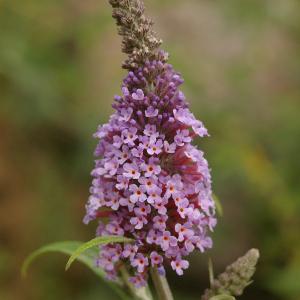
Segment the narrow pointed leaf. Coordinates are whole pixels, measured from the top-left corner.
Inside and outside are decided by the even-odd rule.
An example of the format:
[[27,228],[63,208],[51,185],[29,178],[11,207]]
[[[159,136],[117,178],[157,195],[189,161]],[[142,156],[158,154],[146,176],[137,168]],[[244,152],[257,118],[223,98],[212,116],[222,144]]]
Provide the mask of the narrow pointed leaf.
[[102,237],[97,237],[85,243],[80,245],[72,254],[67,263],[65,269],[68,270],[73,262],[84,252],[89,249],[96,246],[105,244],[114,243],[126,243],[134,241],[132,239],[116,236],[104,236]]
[[[24,277],[27,275],[27,271],[32,262],[39,257],[44,254],[51,252],[55,252],[62,253],[67,255],[71,255],[82,243],[83,242],[75,241],[63,241],[61,242],[57,242],[46,245],[36,250],[29,255],[25,260],[22,266],[21,271],[22,276]],[[90,252],[80,258],[80,261],[84,264],[91,268],[93,266],[91,257],[96,255],[95,250],[93,254],[91,250]],[[97,268],[97,270],[92,269],[98,276],[103,277],[104,277],[104,271],[103,271],[99,268]]]
[[[51,243],[40,248],[35,251],[26,258],[22,266],[21,271],[22,276],[25,277],[27,274],[28,269],[34,260],[45,254],[52,253],[50,252],[57,253],[62,253],[67,255],[71,255],[77,249],[82,245],[82,242],[76,241],[63,241],[61,242]],[[89,249],[82,254],[77,259],[90,269],[99,277],[104,281],[119,295],[121,299],[125,300],[129,300],[131,299],[123,290],[119,282],[116,283],[106,280],[104,271],[100,267],[95,267],[94,262],[96,257],[98,253],[98,249]]]
[[223,208],[219,198],[218,198],[216,194],[213,194],[212,196],[215,203],[216,210],[220,217],[224,216],[223,215]]

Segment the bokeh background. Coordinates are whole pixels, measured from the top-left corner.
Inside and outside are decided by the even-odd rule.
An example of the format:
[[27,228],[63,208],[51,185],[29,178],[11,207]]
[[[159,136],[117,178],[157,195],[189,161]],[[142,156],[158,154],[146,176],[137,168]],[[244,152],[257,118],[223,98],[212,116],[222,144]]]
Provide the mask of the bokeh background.
[[[251,247],[258,247],[262,253],[254,283],[240,299],[300,300],[300,184],[300,3],[296,0],[151,0],[146,0],[148,12],[156,22],[156,28],[164,40],[164,48],[172,54],[170,61],[185,77],[184,91],[188,96],[194,114],[205,122],[212,137],[199,141],[199,146],[205,151],[212,170],[215,192],[223,203],[224,215],[220,219],[214,235],[215,245],[209,255],[213,257],[216,272],[222,271],[226,265]],[[90,171],[93,166],[93,152],[96,142],[91,136],[98,124],[108,121],[113,95],[120,92],[120,83],[125,73],[120,67],[123,57],[109,5],[104,0],[1,0],[0,5],[0,300],[118,299],[116,295],[88,270],[77,263],[68,273],[64,272],[65,256],[52,254],[35,262],[26,281],[21,279],[19,271],[23,258],[34,249],[46,243],[62,240],[87,240],[93,237],[95,225],[86,226],[81,223],[90,182]],[[208,285],[207,266],[207,255],[196,254],[191,258],[192,264],[184,277],[179,278],[170,273],[169,278],[177,299],[191,300],[200,299],[201,292]]]

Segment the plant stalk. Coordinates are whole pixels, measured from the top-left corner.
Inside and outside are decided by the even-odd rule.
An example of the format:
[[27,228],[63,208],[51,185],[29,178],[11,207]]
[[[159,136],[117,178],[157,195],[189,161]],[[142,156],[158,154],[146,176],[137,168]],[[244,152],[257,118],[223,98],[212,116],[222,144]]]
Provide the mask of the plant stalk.
[[158,272],[158,271],[156,267],[154,267],[150,269],[150,271],[153,283],[159,300],[174,300],[173,296],[170,289],[169,285],[165,276],[161,276]]
[[135,291],[136,292],[134,287],[132,283],[130,282],[129,281],[129,276],[126,268],[125,265],[122,264],[120,267],[120,271],[122,280],[124,284],[128,289],[131,295],[136,299],[136,295]]
[[210,288],[212,288],[214,281],[214,277],[213,264],[211,258],[209,258],[208,261],[208,266],[209,276]]
[[129,275],[125,265],[121,265],[119,270],[120,270],[121,277],[124,284],[133,298],[130,299],[143,300],[153,300],[153,299],[149,286],[139,288],[135,288],[133,284],[129,281]]

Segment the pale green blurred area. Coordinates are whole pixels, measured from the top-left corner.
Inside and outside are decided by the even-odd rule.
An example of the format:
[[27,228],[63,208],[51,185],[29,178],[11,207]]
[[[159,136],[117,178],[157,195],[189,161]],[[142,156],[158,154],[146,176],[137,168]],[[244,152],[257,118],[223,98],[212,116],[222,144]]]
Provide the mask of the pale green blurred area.
[[[183,89],[190,101],[193,112],[204,122],[212,137],[199,141],[199,146],[205,151],[212,170],[215,192],[223,203],[224,215],[220,220],[214,235],[215,247],[210,253],[215,263],[216,272],[222,271],[226,265],[251,247],[260,248],[261,257],[254,283],[240,299],[270,299],[299,300],[300,296],[300,198],[300,2],[295,0],[176,0],[147,0],[148,13],[156,22],[156,28],[164,40],[164,48],[172,54],[170,60],[186,79]],[[93,165],[93,150],[96,143],[91,136],[98,124],[106,122],[110,114],[113,95],[120,92],[120,84],[125,72],[119,67],[123,58],[109,5],[104,0],[5,0],[0,2],[0,277],[0,300],[118,299],[116,295],[90,272],[78,264],[65,274],[64,269],[65,257],[52,254],[36,262],[32,267],[26,280],[21,280],[19,273],[21,262],[28,253],[45,243],[62,240],[87,240],[93,237],[95,225],[86,226],[81,223],[90,182],[90,171]],[[169,272],[170,283],[175,292],[176,299],[193,300],[199,299],[203,289],[208,285],[207,256],[199,253],[192,256],[190,268],[181,279]]]

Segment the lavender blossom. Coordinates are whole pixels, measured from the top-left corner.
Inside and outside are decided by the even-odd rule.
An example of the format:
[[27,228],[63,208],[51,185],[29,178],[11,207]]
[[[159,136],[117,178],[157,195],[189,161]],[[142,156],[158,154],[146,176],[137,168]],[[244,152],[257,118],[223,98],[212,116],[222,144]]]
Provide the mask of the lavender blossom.
[[[125,67],[130,70],[124,80],[121,87],[122,95],[116,96],[113,106],[115,110],[107,124],[100,126],[94,136],[100,140],[96,148],[95,154],[97,158],[94,169],[91,173],[93,177],[90,197],[86,206],[85,224],[96,219],[99,223],[96,235],[121,235],[135,240],[134,245],[111,244],[102,247],[96,264],[105,270],[109,278],[118,273],[120,261],[129,266],[132,274],[131,282],[138,287],[146,284],[149,268],[154,265],[164,274],[164,265],[169,264],[180,276],[189,265],[185,257],[196,249],[203,252],[212,245],[209,233],[216,224],[214,203],[212,197],[210,170],[202,152],[191,144],[196,137],[202,138],[208,135],[206,128],[190,111],[184,95],[178,87],[184,82],[181,77],[166,60],[167,54],[160,50],[153,55],[139,56],[136,62],[133,54]],[[111,1],[115,8],[123,1]],[[107,219],[103,220],[103,209]]]

